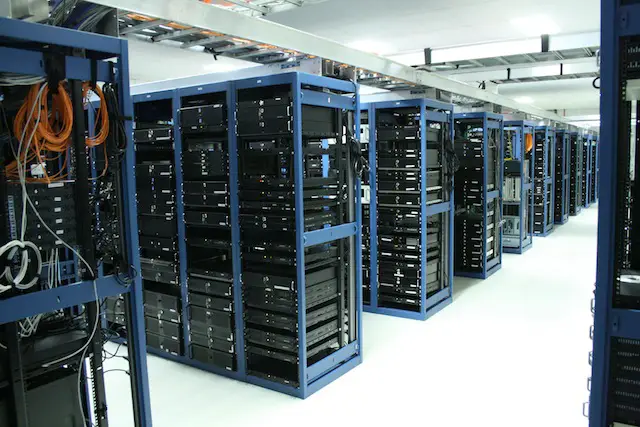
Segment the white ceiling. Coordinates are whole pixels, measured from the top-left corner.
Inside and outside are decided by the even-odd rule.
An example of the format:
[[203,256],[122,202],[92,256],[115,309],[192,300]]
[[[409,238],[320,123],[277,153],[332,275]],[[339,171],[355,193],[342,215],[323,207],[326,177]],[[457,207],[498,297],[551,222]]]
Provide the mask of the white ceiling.
[[128,37],[129,42],[130,76],[131,84],[137,84],[219,72],[226,72],[244,68],[256,66],[256,64],[250,62],[223,57],[216,59],[211,55],[187,49],[182,49],[167,45],[140,40],[136,36]]
[[[555,25],[560,34],[599,31],[600,0],[388,0],[328,0],[324,2],[282,12],[264,18],[359,48],[385,54],[390,54],[420,50],[426,47],[436,48],[520,39],[533,36],[531,28],[523,28],[522,19],[545,20]],[[221,57],[216,61],[212,55],[147,42],[130,37],[131,80],[135,84],[220,72],[227,72],[255,65],[248,62]],[[501,85],[498,93],[513,97],[527,97],[536,106],[550,110],[579,109],[593,110],[599,108],[599,95],[588,79]]]
[[536,82],[513,84],[505,84],[498,86],[498,92],[502,95],[514,98],[525,97],[530,97],[535,105],[541,108],[552,110],[598,108],[600,97],[599,91],[592,87],[593,79],[588,78],[586,79],[579,79]]
[[330,0],[325,2],[283,12],[266,17],[270,20],[344,43],[366,44],[378,44],[384,48],[382,53],[459,45],[509,39],[515,39],[531,36],[531,30],[514,21],[544,15],[556,23],[560,33],[571,33],[598,30],[600,18],[600,0],[377,0]]

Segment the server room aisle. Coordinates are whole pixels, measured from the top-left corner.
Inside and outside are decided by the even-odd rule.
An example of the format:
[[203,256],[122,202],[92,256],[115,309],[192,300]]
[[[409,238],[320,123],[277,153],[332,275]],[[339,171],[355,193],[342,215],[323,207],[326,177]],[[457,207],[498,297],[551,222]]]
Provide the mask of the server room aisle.
[[[485,281],[456,278],[454,303],[427,321],[421,322],[367,314],[364,318],[364,364],[305,401],[203,372],[149,355],[149,367],[154,427],[208,427],[214,425],[276,427],[345,425],[420,425],[437,427],[487,425],[494,427],[587,426],[587,419],[582,416],[582,403],[587,400],[588,357],[591,347],[589,328],[592,321],[590,306],[595,279],[597,207],[593,205],[545,238],[535,238],[533,248],[523,255],[505,255],[502,269]],[[129,387],[128,375],[118,370],[107,373],[110,426],[127,427],[131,411],[125,390]],[[127,368],[122,359],[113,358],[106,362],[106,370]],[[109,345],[109,351],[114,352],[117,346]],[[122,348],[117,355],[126,355]]]

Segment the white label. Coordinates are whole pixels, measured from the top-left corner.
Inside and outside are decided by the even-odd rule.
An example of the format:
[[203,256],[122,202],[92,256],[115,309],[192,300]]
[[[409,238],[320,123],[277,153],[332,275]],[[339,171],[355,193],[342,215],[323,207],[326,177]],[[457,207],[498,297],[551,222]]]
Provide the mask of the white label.
[[45,162],[40,164],[34,164],[30,166],[31,175],[37,177],[43,177],[45,174],[46,166]]

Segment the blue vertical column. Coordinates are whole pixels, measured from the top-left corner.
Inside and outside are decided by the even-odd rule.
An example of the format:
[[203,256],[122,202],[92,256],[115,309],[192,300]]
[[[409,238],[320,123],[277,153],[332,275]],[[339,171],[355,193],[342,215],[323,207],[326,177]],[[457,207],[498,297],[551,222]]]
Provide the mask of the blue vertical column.
[[420,300],[421,298],[420,310],[424,312],[426,309],[426,291],[427,283],[426,278],[428,273],[426,261],[427,243],[427,176],[426,172],[427,168],[427,149],[426,142],[427,138],[426,115],[426,106],[424,100],[419,103],[420,119],[420,232],[421,246],[420,255],[421,275],[420,279],[421,289]]
[[246,365],[244,335],[244,311],[242,295],[241,261],[239,203],[239,167],[238,162],[237,119],[236,105],[237,95],[233,82],[228,84],[226,98],[227,105],[229,173],[230,204],[232,248],[233,290],[236,352],[237,362],[237,372],[243,378],[246,374]]
[[296,258],[297,272],[296,281],[298,305],[298,333],[299,345],[298,349],[300,394],[305,397],[307,393],[307,380],[306,317],[306,298],[304,240],[305,229],[304,224],[304,175],[302,125],[302,89],[299,75],[295,74],[292,81],[293,106],[293,121],[294,173],[295,180],[294,184],[295,202],[296,244]]
[[[124,165],[123,193],[127,196],[123,199],[124,224],[126,231],[126,243],[131,265],[139,272],[141,271],[140,262],[137,220],[136,192],[135,177],[135,148],[133,142],[133,129],[132,125],[133,107],[129,84],[128,41],[120,40],[121,53],[115,66],[119,77],[120,84],[118,85],[121,108],[124,118],[125,129],[128,140]],[[142,280],[139,273],[133,279],[133,284],[130,288],[131,322],[133,329],[128,332],[129,346],[135,350],[128,358],[134,358],[133,365],[137,367],[136,375],[131,375],[132,388],[138,391],[133,397],[135,401],[134,406],[139,417],[137,421],[140,426],[152,426],[146,351],[146,344]]]
[[[363,300],[363,295],[362,276],[363,272],[362,247],[362,199],[360,196],[362,193],[362,181],[361,177],[356,177],[356,197],[355,218],[358,229],[355,235],[355,247],[350,249],[356,251],[356,297],[355,306],[357,311],[362,310]],[[359,137],[361,130],[360,88],[359,85],[356,85],[356,93],[354,101],[354,122],[355,126],[354,135]],[[362,316],[355,316],[357,323],[357,340],[361,343],[356,350],[360,352],[362,348]],[[367,174],[367,171],[362,172]]]
[[[496,199],[496,205],[498,205],[494,208],[500,212],[500,218],[502,218],[503,206],[502,202],[503,198],[503,188],[502,184],[504,181],[504,122],[501,118],[499,129],[499,138],[500,150],[497,157],[497,165],[499,172],[499,179],[496,185],[498,192],[498,196]],[[499,234],[500,241],[499,246],[500,256],[499,265],[502,265],[503,249],[503,234],[501,230],[501,226],[498,222],[495,226],[495,234]]]
[[184,354],[188,359],[190,352],[190,341],[188,311],[187,263],[186,229],[185,220],[182,157],[182,140],[180,120],[181,97],[179,90],[174,90],[172,98],[173,126],[174,126],[174,162],[176,185],[176,210],[177,216],[178,250],[180,287],[182,315],[181,316],[183,331]]
[[[487,272],[487,265],[488,261],[487,250],[487,223],[488,205],[489,201],[488,198],[488,155],[489,133],[488,120],[486,115],[482,115],[483,127],[483,148],[482,146],[483,154],[483,199],[482,197],[483,203],[482,234],[482,245],[483,249],[482,262],[482,276],[486,278]],[[496,184],[500,186],[500,183]]]
[[369,104],[369,130],[370,134],[369,143],[370,185],[370,279],[370,305],[373,309],[378,307],[378,256],[377,223],[377,145],[376,118],[376,111],[375,104]]
[[[447,237],[448,249],[448,272],[450,295],[451,299],[453,298],[454,284],[454,259],[455,255],[454,253],[455,231],[455,202],[454,195],[455,181],[453,175],[451,178],[451,189],[449,193],[450,198],[448,215],[449,223],[448,222],[449,233]],[[449,134],[452,147],[450,148],[454,149],[453,145],[455,140],[455,120],[453,111],[453,107],[449,114],[449,127],[450,125]]]

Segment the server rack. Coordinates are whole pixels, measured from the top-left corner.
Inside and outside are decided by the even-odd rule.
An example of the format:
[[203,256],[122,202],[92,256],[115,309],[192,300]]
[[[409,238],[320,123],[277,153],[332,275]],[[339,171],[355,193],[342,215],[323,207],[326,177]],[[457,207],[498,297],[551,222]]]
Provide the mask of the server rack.
[[455,158],[453,148],[453,105],[425,99],[369,103],[368,118],[369,134],[370,190],[370,289],[365,298],[369,303],[364,306],[364,311],[414,319],[425,320],[452,302],[453,252],[453,178]]
[[501,268],[502,254],[502,216],[503,148],[503,116],[492,113],[466,113],[455,115],[455,150],[460,162],[460,167],[455,176],[455,234],[459,243],[455,247],[455,275],[485,279]]
[[533,191],[535,150],[532,149],[535,129],[535,123],[527,121],[509,121],[504,123],[504,152],[503,217],[504,221],[503,230],[503,252],[521,254],[532,247],[534,226]]
[[631,91],[630,81],[640,78],[637,66],[640,49],[638,42],[640,6],[637,2],[618,1],[602,1],[601,88],[601,138],[607,142],[601,145],[601,178],[603,189],[599,210],[597,275],[596,282],[593,337],[591,392],[588,408],[590,427],[625,426],[640,426],[640,384],[638,376],[640,369],[640,291],[637,280],[639,267],[638,248],[639,240],[637,223],[639,211],[637,202],[640,188],[637,171],[639,166],[637,152],[638,140],[632,128],[638,129],[637,91]]
[[566,130],[556,129],[555,162],[555,171],[554,169],[555,181],[554,212],[554,219],[556,225],[565,224],[569,218],[570,190],[571,163],[570,146],[570,133]]
[[[33,205],[41,208],[37,234],[28,226],[27,235],[37,239],[39,250],[53,246],[66,261],[59,263],[57,286],[34,287],[24,291],[9,291],[0,298],[0,321],[3,346],[0,350],[2,385],[0,423],[17,427],[89,423],[97,427],[109,425],[102,364],[102,332],[99,327],[104,298],[124,294],[122,310],[127,314],[130,334],[128,349],[135,426],[151,426],[151,419],[147,373],[141,281],[131,270],[140,271],[136,220],[135,187],[133,179],[134,149],[129,140],[131,108],[129,90],[127,41],[55,27],[0,18],[0,72],[19,74],[25,77],[43,77],[49,86],[66,80],[66,88],[57,91],[70,91],[73,111],[70,139],[74,148],[67,151],[67,161],[49,158],[43,168],[68,168],[66,179],[52,183],[25,183]],[[114,91],[121,115],[109,117],[117,126],[109,130],[103,150],[118,164],[111,164],[107,173],[91,177],[93,168],[104,165],[106,158],[88,157],[85,150],[87,122],[92,125],[92,115],[83,111],[82,82],[103,82]],[[23,348],[17,322],[43,314],[55,317],[70,312],[75,323],[86,315],[86,326],[80,325],[70,334],[45,335],[43,342],[31,342]],[[18,207],[12,183],[8,181],[3,157],[0,178],[0,199],[9,212],[1,211],[3,241],[9,241],[17,223],[10,209]],[[63,237],[85,261],[63,248],[59,237]],[[113,152],[116,131],[121,144],[117,156]],[[5,129],[7,112],[3,107],[3,123],[0,128]],[[5,143],[11,139],[2,139],[0,153],[5,153]],[[42,267],[51,273],[51,260]],[[56,239],[48,238],[47,226]],[[63,225],[68,221],[73,222],[71,229]],[[98,208],[109,205],[109,212]]]
[[580,213],[582,206],[583,182],[583,138],[581,133],[573,131],[570,134],[571,160],[570,185],[570,199],[569,212],[571,216],[575,216]]
[[588,208],[591,203],[591,188],[592,166],[592,140],[593,136],[590,134],[585,134],[583,137],[583,142],[582,163],[583,167],[582,184],[583,189],[581,202],[583,207]]
[[554,200],[555,194],[554,190],[555,148],[555,132],[554,128],[547,126],[538,126],[535,132],[535,172],[534,195],[534,234],[542,237],[546,236],[552,232],[554,228]]
[[[360,184],[354,164],[361,164],[353,148],[360,127],[358,89],[353,83],[299,73],[288,74],[199,86],[135,97],[137,107],[162,100],[171,110],[154,106],[148,116],[171,128],[160,137],[174,150],[170,163],[174,174],[164,178],[164,194],[175,193],[175,205],[163,219],[176,216],[177,240],[165,241],[160,250],[171,268],[156,261],[145,278],[154,310],[148,321],[147,335],[158,341],[147,350],[165,358],[304,399],[361,362],[361,306],[362,302],[361,215]],[[159,141],[155,141],[154,156],[159,157]],[[162,230],[173,230],[173,222]],[[148,135],[148,125],[140,133]]]
[[599,171],[598,154],[599,149],[598,144],[598,136],[593,134],[591,145],[590,162],[591,166],[590,187],[590,203],[596,203],[597,197],[598,183],[597,185]]

